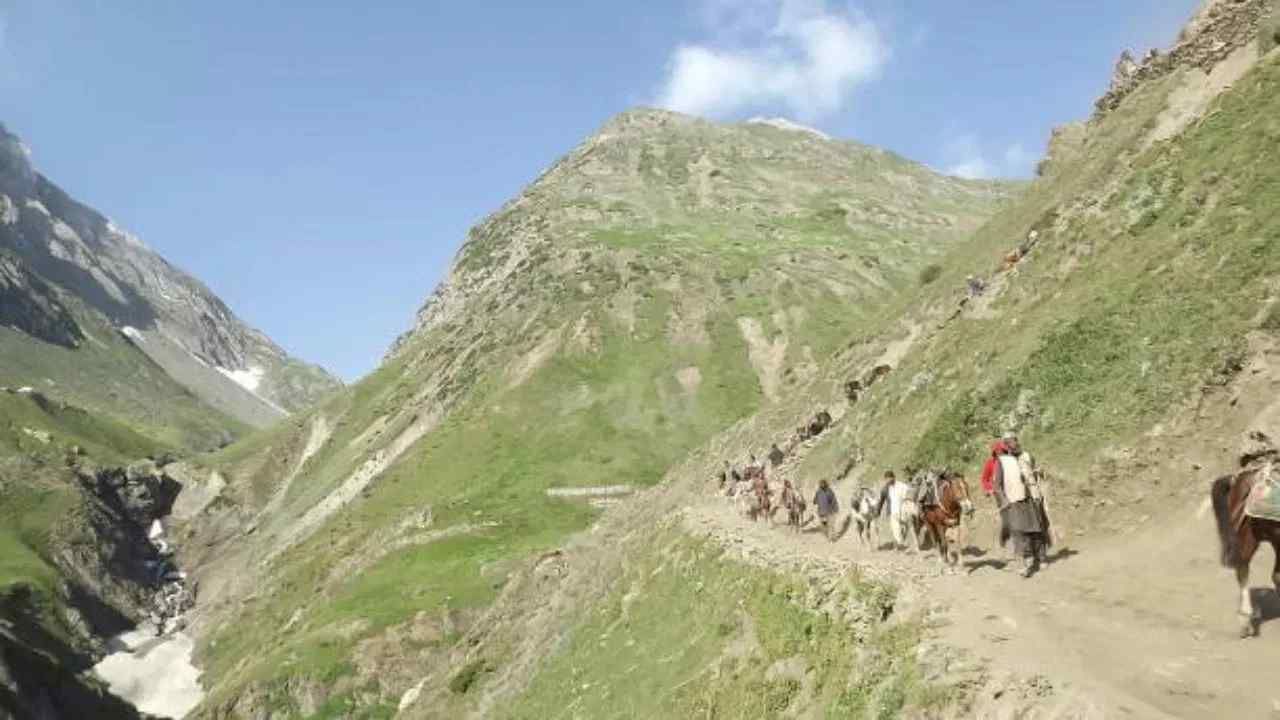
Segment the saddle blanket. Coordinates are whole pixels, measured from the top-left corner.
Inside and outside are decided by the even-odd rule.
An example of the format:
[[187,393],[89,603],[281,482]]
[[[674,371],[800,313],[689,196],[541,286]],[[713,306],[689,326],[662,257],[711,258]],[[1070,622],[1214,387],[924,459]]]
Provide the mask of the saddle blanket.
[[1266,481],[1256,483],[1250,494],[1245,506],[1245,514],[1252,517],[1280,522],[1280,482],[1273,473]]

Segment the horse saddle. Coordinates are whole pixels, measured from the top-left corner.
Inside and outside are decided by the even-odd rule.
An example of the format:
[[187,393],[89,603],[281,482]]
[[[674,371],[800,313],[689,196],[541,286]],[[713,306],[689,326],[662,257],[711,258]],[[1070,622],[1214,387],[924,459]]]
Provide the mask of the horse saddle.
[[1280,522],[1280,479],[1269,464],[1257,482],[1255,483],[1245,504],[1245,515],[1252,517]]

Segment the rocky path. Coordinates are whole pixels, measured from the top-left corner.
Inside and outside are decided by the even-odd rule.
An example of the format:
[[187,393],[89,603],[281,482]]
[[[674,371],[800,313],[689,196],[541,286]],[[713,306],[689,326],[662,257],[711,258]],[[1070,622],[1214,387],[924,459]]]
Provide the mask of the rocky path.
[[917,556],[860,548],[851,533],[831,544],[817,532],[794,533],[780,524],[753,523],[739,515],[725,498],[711,496],[685,509],[684,520],[689,531],[712,538],[749,562],[802,572],[844,572],[856,566],[865,576],[890,580],[903,589],[900,602],[906,612],[923,612],[934,632],[933,644],[960,650],[968,661],[952,664],[949,674],[969,673],[980,677],[974,713],[987,717],[1031,717],[1234,718],[1280,718],[1280,600],[1269,586],[1272,554],[1262,551],[1254,564],[1254,583],[1265,617],[1260,639],[1237,640],[1234,577],[1216,564],[1216,537],[1207,504],[1171,513],[1169,526],[1139,528],[1126,536],[1079,540],[1055,549],[1055,561],[1030,580],[1004,569],[1001,550],[992,551],[991,511],[981,512],[967,539],[973,545],[959,574],[947,574],[932,549]]

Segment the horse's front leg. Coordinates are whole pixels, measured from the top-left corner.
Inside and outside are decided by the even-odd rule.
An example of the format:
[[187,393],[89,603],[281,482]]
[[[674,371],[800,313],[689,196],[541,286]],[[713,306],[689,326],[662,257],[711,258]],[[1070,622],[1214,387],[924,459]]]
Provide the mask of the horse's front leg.
[[1273,552],[1275,559],[1272,578],[1277,594],[1280,594],[1280,540],[1273,537],[1272,544]]
[[1239,614],[1241,619],[1240,638],[1248,638],[1254,636],[1257,632],[1257,626],[1249,583],[1249,562],[1243,562],[1235,568],[1240,594],[1240,601]]

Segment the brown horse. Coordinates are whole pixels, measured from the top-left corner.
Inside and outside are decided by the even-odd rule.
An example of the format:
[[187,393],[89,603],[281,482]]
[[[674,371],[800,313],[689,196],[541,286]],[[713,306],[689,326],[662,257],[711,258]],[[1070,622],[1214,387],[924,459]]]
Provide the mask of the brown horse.
[[753,473],[752,488],[752,493],[755,499],[754,505],[750,506],[749,512],[752,520],[757,521],[762,517],[771,522],[775,509],[772,504],[772,493],[762,470]]
[[782,491],[781,504],[787,510],[788,516],[787,525],[796,532],[800,532],[804,522],[804,515],[808,506],[802,496],[791,485],[786,485]]
[[926,531],[938,548],[943,562],[953,568],[959,565],[962,538],[958,531],[964,518],[973,514],[974,508],[964,476],[960,474],[944,470],[939,475],[937,481],[937,497],[934,504],[927,505],[922,512],[922,520]]
[[1246,468],[1237,474],[1220,477],[1212,483],[1211,496],[1221,543],[1221,563],[1235,571],[1241,594],[1241,602],[1239,612],[1242,617],[1240,635],[1243,639],[1255,636],[1259,633],[1260,615],[1253,605],[1249,585],[1250,563],[1255,553],[1263,542],[1269,542],[1277,556],[1272,578],[1278,592],[1280,592],[1280,522],[1252,517],[1245,514],[1245,506],[1256,484],[1264,481],[1269,465]]

